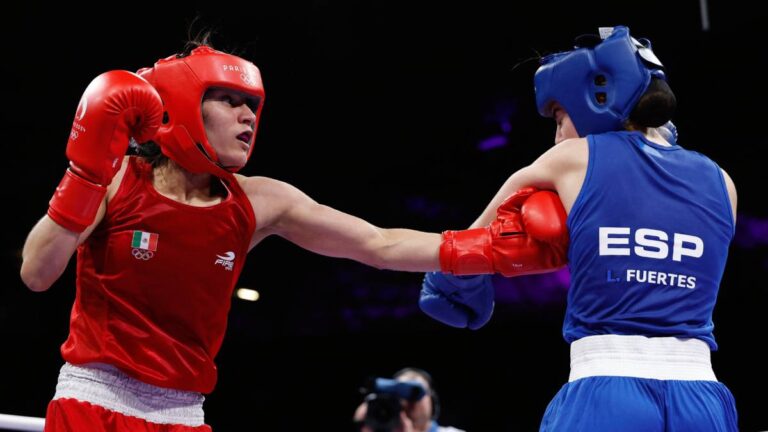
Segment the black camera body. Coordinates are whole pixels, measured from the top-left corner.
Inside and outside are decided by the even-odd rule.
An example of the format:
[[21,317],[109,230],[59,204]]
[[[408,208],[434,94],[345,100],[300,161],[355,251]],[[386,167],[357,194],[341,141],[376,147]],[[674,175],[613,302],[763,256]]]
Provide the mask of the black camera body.
[[367,411],[363,422],[375,432],[389,432],[394,430],[401,426],[400,416],[399,414],[402,409],[402,405],[399,397],[391,394],[383,393],[371,393],[366,397],[367,407]]
[[399,381],[383,378],[376,378],[366,397],[367,409],[364,423],[375,432],[390,432],[401,426],[400,413],[403,408],[403,401],[416,402],[426,395],[426,391],[422,384],[416,381]]

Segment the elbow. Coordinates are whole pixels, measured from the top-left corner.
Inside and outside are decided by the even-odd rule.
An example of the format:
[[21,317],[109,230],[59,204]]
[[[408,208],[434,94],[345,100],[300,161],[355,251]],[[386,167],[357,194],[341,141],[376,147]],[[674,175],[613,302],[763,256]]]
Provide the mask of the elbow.
[[36,292],[41,292],[45,291],[50,288],[50,284],[44,282],[39,279],[29,278],[25,278],[21,277],[24,283],[31,291]]
[[32,271],[26,266],[22,265],[20,275],[23,282],[30,290],[36,292],[40,292],[45,291],[50,288],[52,282],[47,281],[40,277],[38,273]]

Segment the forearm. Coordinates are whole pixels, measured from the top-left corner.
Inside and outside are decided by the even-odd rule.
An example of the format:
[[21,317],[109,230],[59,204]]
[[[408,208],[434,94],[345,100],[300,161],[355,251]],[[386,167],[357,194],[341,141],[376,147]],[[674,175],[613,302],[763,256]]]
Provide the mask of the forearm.
[[[287,211],[278,216],[272,226],[263,228],[288,240],[305,249],[327,256],[351,259],[381,269],[420,272],[440,269],[438,256],[441,238],[440,234],[430,233],[407,229],[386,229],[380,228],[360,218],[314,202],[304,195],[294,193],[293,202]],[[280,198],[290,197],[291,190],[289,188]]]
[[61,227],[45,215],[35,226],[28,235],[22,253],[21,279],[32,291],[43,291],[49,288],[62,274],[78,245],[79,234]]
[[440,270],[439,257],[439,249],[441,241],[441,235],[436,233],[430,233],[406,229],[380,229],[380,239],[369,248],[369,260],[368,264],[383,269],[419,272],[423,272]]

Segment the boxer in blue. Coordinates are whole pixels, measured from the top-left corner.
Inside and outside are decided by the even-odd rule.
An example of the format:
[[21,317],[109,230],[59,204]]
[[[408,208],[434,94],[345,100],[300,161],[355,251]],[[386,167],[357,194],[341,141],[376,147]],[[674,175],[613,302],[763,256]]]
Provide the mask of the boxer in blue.
[[[709,352],[717,349],[712,315],[735,225],[736,189],[728,174],[707,157],[678,145],[670,123],[677,102],[666,80],[662,64],[654,54],[649,41],[632,38],[627,27],[600,28],[601,36],[581,37],[573,50],[544,57],[534,79],[539,114],[556,119],[555,145],[530,165],[511,175],[473,226],[486,226],[502,199],[524,186],[556,190],[567,212],[570,241],[568,256],[572,278],[563,330],[566,341],[571,344],[571,377],[548,405],[539,431],[579,432],[738,431],[735,403],[730,391],[714,377]],[[460,327],[478,328],[490,318],[493,304],[489,276],[462,277],[428,273],[421,293],[430,306],[424,311],[439,320]],[[456,310],[463,311],[466,320],[457,325]],[[442,298],[442,308],[435,306],[435,298]]]

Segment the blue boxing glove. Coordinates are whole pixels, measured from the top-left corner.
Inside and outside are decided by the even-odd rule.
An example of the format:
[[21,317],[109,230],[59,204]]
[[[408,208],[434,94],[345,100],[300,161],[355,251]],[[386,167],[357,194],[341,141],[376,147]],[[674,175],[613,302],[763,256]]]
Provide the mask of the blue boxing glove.
[[467,327],[473,330],[480,328],[490,320],[494,307],[494,289],[491,279],[492,275],[488,274],[471,276],[456,276],[439,272],[431,272],[425,274],[420,295],[419,305],[422,311],[431,317],[445,324],[459,328]]

